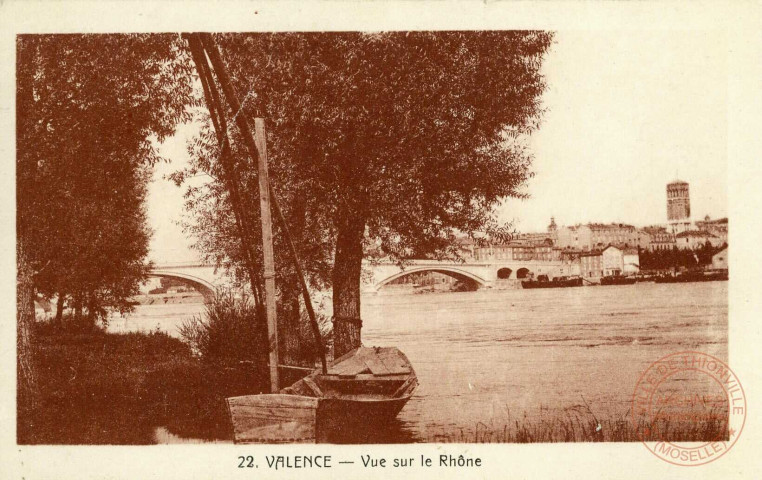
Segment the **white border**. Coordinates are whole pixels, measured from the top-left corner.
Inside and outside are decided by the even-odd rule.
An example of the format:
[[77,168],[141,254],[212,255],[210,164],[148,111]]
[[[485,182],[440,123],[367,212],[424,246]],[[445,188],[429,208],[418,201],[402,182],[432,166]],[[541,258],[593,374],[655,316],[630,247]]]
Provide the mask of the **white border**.
[[[375,477],[502,478],[718,478],[753,477],[762,471],[758,445],[762,445],[758,409],[762,412],[760,289],[761,248],[758,221],[762,207],[758,186],[762,177],[761,146],[762,38],[760,9],[757,3],[659,2],[384,2],[245,2],[223,1],[192,2],[176,1],[152,2],[10,2],[0,0],[0,157],[4,175],[0,176],[2,234],[0,238],[3,312],[0,328],[0,420],[0,469],[6,478],[183,478],[288,478]],[[514,29],[518,28],[611,30],[613,34],[625,34],[629,29],[715,30],[729,33],[728,106],[729,212],[733,250],[731,257],[729,362],[746,389],[751,411],[741,440],[721,459],[706,466],[685,468],[659,461],[640,444],[428,445],[380,446],[242,446],[222,445],[122,447],[16,447],[15,442],[15,150],[14,63],[16,33],[163,31],[220,31],[484,29]],[[482,469],[366,469],[340,466],[327,470],[237,470],[237,455],[253,454],[261,460],[265,454],[331,454],[336,459],[352,457],[357,461],[363,452],[388,458],[426,455],[435,458],[442,452],[482,457]]]

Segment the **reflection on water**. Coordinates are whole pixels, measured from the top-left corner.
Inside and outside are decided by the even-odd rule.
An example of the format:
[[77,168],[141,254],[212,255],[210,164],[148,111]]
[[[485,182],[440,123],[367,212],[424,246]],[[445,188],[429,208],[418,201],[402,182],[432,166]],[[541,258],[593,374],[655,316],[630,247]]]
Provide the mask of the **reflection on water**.
[[[385,294],[363,297],[363,343],[369,346],[397,346],[409,357],[421,384],[394,424],[382,431],[362,432],[363,438],[336,439],[349,442],[396,443],[473,439],[480,428],[497,431],[518,421],[564,417],[580,410],[591,411],[599,418],[624,419],[639,375],[653,361],[676,351],[696,350],[727,360],[728,300],[727,281],[675,285],[646,283],[624,286],[526,290],[499,290],[421,295]],[[175,336],[182,320],[202,311],[202,304],[140,306],[132,316],[113,321],[110,327],[118,331],[160,328]],[[157,441],[170,442],[177,440],[168,434],[157,434]]]
[[214,443],[232,443],[232,440],[211,440],[192,438],[187,438],[176,435],[170,432],[164,427],[157,427],[154,431],[154,440],[156,444],[191,444]]
[[175,337],[180,337],[179,329],[182,324],[194,316],[201,315],[204,310],[204,303],[200,301],[196,303],[167,304],[137,305],[132,313],[121,315],[116,314],[109,318],[108,331],[114,333],[137,332],[149,332],[157,329]]

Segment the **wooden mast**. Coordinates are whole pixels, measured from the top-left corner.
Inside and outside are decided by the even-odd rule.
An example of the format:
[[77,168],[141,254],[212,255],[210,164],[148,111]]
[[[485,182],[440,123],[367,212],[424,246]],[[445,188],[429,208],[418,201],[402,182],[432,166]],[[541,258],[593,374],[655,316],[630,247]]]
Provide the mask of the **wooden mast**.
[[[251,136],[246,114],[238,101],[216,45],[210,33],[199,33],[191,35],[198,35],[217,75],[221,87],[231,109],[235,112],[234,119],[239,128],[246,146],[253,161],[255,156],[259,155],[257,143]],[[315,337],[318,352],[322,365],[323,374],[327,372],[325,352],[317,321],[300,264],[289,230],[278,204],[276,197],[270,186],[271,201],[280,219],[284,234],[288,240],[289,247],[302,288],[305,304],[310,317],[310,321]]]
[[278,364],[279,366],[275,274],[272,231],[271,209],[266,139],[264,118],[255,118],[255,142],[258,152],[258,177],[261,214],[264,272],[266,313],[268,332],[271,389],[273,393],[279,391],[279,381]]

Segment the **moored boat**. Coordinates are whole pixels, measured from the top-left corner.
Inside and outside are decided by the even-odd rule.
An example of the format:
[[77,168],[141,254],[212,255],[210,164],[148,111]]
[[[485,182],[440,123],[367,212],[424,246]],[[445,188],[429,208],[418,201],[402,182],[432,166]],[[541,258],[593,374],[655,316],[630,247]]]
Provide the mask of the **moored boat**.
[[668,275],[657,277],[655,280],[656,283],[683,283],[694,282],[717,281],[725,281],[729,279],[728,272],[726,271],[691,271],[687,272],[683,272],[676,275]]
[[633,278],[635,278],[636,282],[651,282],[655,281],[656,277],[656,275],[650,274],[644,274],[641,273],[633,275]]
[[583,279],[580,277],[567,277],[563,276],[559,277],[554,277],[551,281],[547,275],[539,275],[537,280],[526,280],[522,281],[522,287],[526,289],[539,288],[552,288],[575,287],[583,286]]
[[600,284],[605,286],[608,285],[630,285],[636,283],[637,279],[635,277],[631,277],[619,275],[613,275],[609,276],[605,276],[601,278]]
[[409,400],[418,384],[416,375],[407,357],[395,347],[360,347],[332,362],[324,375],[320,369],[273,395],[253,395],[228,398],[227,402],[232,421],[236,443],[259,443],[330,442],[334,435],[360,427],[365,428],[375,425],[382,425],[394,418]]

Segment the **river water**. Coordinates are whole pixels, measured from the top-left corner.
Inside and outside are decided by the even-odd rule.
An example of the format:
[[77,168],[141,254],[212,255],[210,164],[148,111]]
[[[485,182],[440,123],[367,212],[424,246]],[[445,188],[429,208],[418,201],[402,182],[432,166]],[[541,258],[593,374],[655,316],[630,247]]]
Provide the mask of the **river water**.
[[[521,290],[486,290],[471,292],[423,294],[388,292],[363,297],[363,343],[367,346],[397,346],[409,357],[421,383],[390,432],[370,441],[474,441],[480,430],[498,431],[512,425],[589,414],[601,419],[626,419],[638,376],[655,360],[678,351],[699,351],[727,360],[728,302],[727,281],[684,284],[641,283],[624,286]],[[118,331],[159,328],[173,335],[182,320],[203,310],[199,304],[141,306],[130,318],[112,321],[110,329]]]

